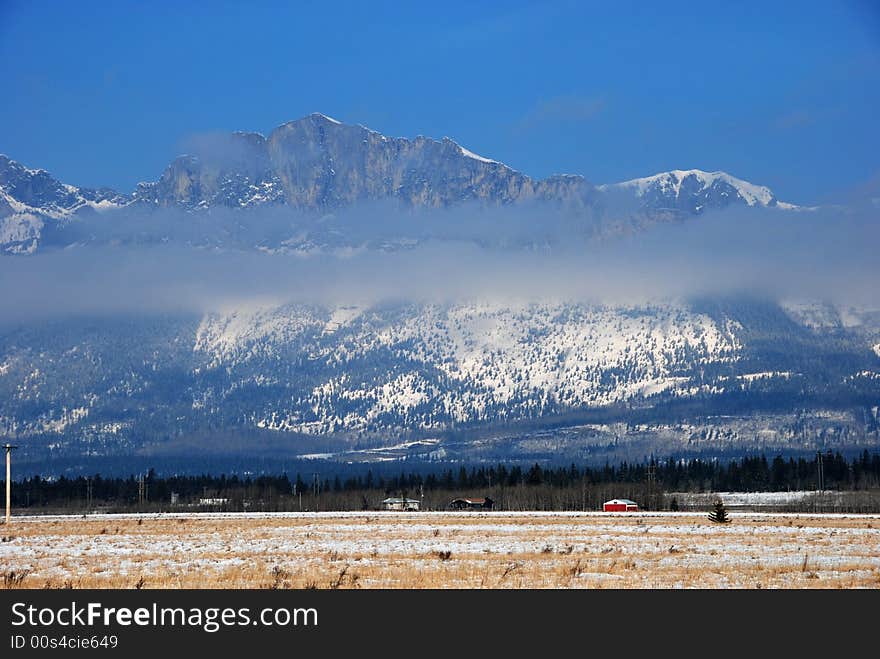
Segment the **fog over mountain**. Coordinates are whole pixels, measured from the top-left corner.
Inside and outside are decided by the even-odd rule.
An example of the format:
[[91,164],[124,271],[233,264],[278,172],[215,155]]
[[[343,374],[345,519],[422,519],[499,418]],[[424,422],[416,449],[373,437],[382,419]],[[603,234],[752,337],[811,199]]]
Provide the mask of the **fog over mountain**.
[[93,244],[0,260],[0,283],[6,292],[0,322],[83,313],[213,311],[251,299],[285,302],[356,304],[401,300],[440,302],[459,300],[557,299],[588,303],[635,303],[713,295],[759,294],[763,297],[813,299],[851,305],[880,306],[880,269],[874,247],[880,237],[880,225],[857,216],[825,211],[783,218],[773,211],[724,211],[701,219],[698,224],[657,224],[637,234],[588,243],[562,228],[540,248],[485,246],[486,239],[464,240],[459,236],[476,233],[469,212],[444,211],[433,220],[460,237],[447,240],[436,238],[391,251],[364,248],[295,255],[280,252],[269,254],[237,249],[191,249],[178,244],[123,245]]
[[280,126],[267,137],[253,133],[200,137],[156,179],[130,193],[76,188],[2,156],[0,163],[0,436],[23,444],[25,459],[69,469],[83,457],[214,455],[228,450],[217,436],[255,443],[272,441],[283,455],[335,458],[587,460],[658,451],[709,453],[877,446],[880,423],[880,259],[880,225],[872,191],[835,206],[805,208],[776,198],[769,188],[722,172],[678,170],[597,186],[580,176],[530,177],[448,140],[393,138],[315,114]]

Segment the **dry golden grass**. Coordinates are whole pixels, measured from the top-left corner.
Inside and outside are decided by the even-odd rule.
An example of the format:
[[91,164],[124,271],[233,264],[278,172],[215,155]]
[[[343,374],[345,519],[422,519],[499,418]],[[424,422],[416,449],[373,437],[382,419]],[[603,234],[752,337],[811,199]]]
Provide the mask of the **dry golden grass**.
[[703,515],[619,515],[375,513],[317,514],[265,516],[188,516],[16,518],[9,527],[0,527],[0,588],[638,588],[880,588],[880,516],[766,515],[737,514],[729,524],[713,524]]

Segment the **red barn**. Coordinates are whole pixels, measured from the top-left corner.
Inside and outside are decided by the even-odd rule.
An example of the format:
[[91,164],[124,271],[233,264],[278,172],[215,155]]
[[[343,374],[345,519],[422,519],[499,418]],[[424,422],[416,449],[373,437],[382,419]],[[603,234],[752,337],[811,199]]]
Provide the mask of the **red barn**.
[[603,503],[603,512],[638,512],[638,504],[632,500],[624,499],[614,499]]

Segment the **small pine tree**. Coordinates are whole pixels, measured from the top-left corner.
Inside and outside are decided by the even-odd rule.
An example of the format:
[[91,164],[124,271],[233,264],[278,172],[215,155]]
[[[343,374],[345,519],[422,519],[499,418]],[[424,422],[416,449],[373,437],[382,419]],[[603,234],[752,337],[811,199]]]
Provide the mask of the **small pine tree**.
[[726,523],[730,521],[723,503],[719,498],[714,504],[712,512],[709,513],[708,518],[715,523]]

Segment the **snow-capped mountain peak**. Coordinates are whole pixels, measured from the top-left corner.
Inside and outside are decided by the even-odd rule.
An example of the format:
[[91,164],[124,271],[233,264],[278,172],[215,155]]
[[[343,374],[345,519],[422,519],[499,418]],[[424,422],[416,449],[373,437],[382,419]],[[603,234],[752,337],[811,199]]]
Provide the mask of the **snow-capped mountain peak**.
[[617,183],[598,186],[601,191],[616,191],[633,193],[647,209],[682,211],[700,213],[709,208],[718,208],[737,203],[753,207],[776,207],[786,209],[796,208],[793,204],[780,203],[768,187],[754,184],[721,171],[709,172],[697,169],[670,171]]
[[658,186],[672,191],[678,197],[681,193],[682,183],[692,177],[705,188],[710,186],[718,181],[722,181],[736,188],[748,205],[752,206],[757,205],[768,206],[775,197],[767,186],[756,185],[722,171],[708,172],[696,169],[688,170],[674,170],[624,182],[617,185],[635,188],[641,197],[653,187]]
[[322,113],[316,112],[311,115],[313,118],[325,120],[333,124],[340,125],[343,123],[336,119]]

